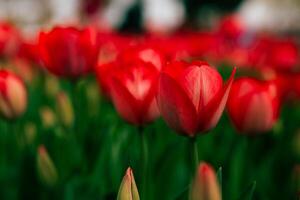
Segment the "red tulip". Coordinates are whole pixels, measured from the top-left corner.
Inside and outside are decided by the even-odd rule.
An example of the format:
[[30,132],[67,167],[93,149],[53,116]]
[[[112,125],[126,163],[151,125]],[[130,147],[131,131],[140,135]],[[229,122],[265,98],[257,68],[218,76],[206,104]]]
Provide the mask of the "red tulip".
[[225,16],[219,23],[218,31],[221,35],[227,39],[236,39],[244,33],[245,33],[246,29],[245,25],[239,17],[234,15],[228,15],[230,16]]
[[48,71],[58,76],[70,78],[77,78],[82,75],[84,75],[92,71],[97,61],[98,53],[96,38],[96,33],[91,29],[87,28],[83,30],[79,30],[75,28],[71,27],[65,28],[57,27],[46,33],[44,32],[40,33],[39,42],[40,55],[43,62]]
[[111,66],[112,68],[107,74],[107,81],[109,89],[109,93],[118,112],[125,120],[131,123],[139,125],[150,122],[159,116],[155,97],[157,90],[157,83],[160,70],[162,66],[161,60],[157,56],[159,55],[152,49],[143,49],[143,50],[132,48],[121,54],[115,63]]
[[27,91],[23,82],[20,78],[13,73],[6,70],[0,70],[0,115],[8,119],[12,119],[16,118],[24,113],[27,107]]
[[224,87],[222,78],[217,71],[206,63],[197,61],[190,64],[185,62],[180,62],[176,61],[169,63],[161,74],[159,80],[157,101],[161,114],[169,126],[178,132],[192,137],[197,134],[195,133],[207,131],[215,126],[219,120],[226,104],[235,71],[234,69],[228,84]]
[[98,63],[98,64],[95,70],[96,71],[97,79],[101,88],[102,92],[103,93],[108,96],[110,96],[109,91],[109,82],[112,74],[116,71],[121,68],[123,68],[123,66],[134,65],[137,60],[141,61],[142,62],[152,64],[159,71],[160,71],[165,61],[165,59],[163,55],[160,51],[153,47],[147,46],[131,46],[131,48],[122,51],[118,56],[118,57],[111,61],[107,63]]
[[20,37],[19,33],[11,24],[7,23],[3,22],[5,23],[0,23],[0,56],[12,56],[16,54],[14,53],[17,53],[20,43],[21,40]]
[[240,78],[233,83],[230,95],[228,101],[228,108],[229,114],[234,124],[238,130],[242,132],[253,133],[257,133],[267,131],[271,129],[276,121],[278,117],[279,107],[279,99],[277,94],[277,90],[273,82],[265,82],[250,78]]

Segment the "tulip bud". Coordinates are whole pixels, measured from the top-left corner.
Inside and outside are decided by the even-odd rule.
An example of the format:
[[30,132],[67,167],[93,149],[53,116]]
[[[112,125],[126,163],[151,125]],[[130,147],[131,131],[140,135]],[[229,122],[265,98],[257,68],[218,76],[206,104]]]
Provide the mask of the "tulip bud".
[[195,178],[190,192],[190,200],[220,200],[222,199],[220,189],[216,175],[214,170],[209,164],[202,162],[200,164]]
[[24,128],[25,136],[25,142],[28,144],[32,144],[34,141],[36,137],[37,129],[35,124],[30,122],[28,123],[26,123]]
[[272,82],[265,82],[254,79],[248,78],[241,78],[233,83],[231,92],[228,101],[228,111],[233,123],[238,130],[244,133],[258,133],[267,131],[271,129],[275,123],[278,117],[279,107],[279,99],[276,87]]
[[57,104],[57,111],[59,115],[61,121],[63,125],[67,127],[71,127],[73,125],[74,119],[74,114],[72,104],[69,97],[63,92],[61,92],[56,96]]
[[137,187],[135,181],[133,173],[131,168],[129,167],[126,172],[125,176],[124,176],[119,189],[117,200],[138,200],[140,199]]
[[55,97],[55,95],[59,92],[60,88],[59,82],[57,78],[53,76],[47,76],[46,80],[45,81],[45,91],[48,97]]
[[91,84],[87,86],[86,91],[87,101],[88,101],[87,105],[90,116],[96,116],[98,113],[100,103],[99,102],[101,101],[101,97],[100,96],[98,87],[95,84]]
[[47,150],[46,149],[42,144],[38,149],[37,162],[37,170],[40,180],[47,186],[53,186],[57,183],[58,179],[58,176],[56,168],[48,154]]
[[13,73],[9,71],[5,70],[0,70],[0,114],[4,117],[8,119],[13,119],[18,117],[24,113],[27,107],[27,91],[23,82],[20,78]]
[[54,110],[50,110],[52,109],[48,107],[42,107],[40,110],[40,114],[42,122],[44,128],[49,128],[54,126],[56,122],[56,117],[53,111]]

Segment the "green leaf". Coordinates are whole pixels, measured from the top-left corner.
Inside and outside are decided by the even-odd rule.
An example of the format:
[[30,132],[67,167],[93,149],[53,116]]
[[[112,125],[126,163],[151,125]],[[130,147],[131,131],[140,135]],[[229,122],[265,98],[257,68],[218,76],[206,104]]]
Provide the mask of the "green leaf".
[[246,189],[240,196],[238,199],[239,200],[252,200],[253,198],[253,194],[255,190],[256,186],[256,181],[255,181],[249,185]]
[[219,167],[218,171],[217,172],[217,178],[219,182],[221,194],[222,192],[222,167]]

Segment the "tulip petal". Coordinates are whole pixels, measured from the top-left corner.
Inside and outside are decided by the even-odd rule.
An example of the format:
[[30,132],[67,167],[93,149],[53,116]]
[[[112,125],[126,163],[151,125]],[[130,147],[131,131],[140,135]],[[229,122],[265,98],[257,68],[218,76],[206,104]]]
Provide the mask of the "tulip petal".
[[234,78],[235,72],[236,72],[236,68],[234,68],[230,77],[230,78],[224,88],[216,96],[204,109],[204,113],[205,113],[207,117],[203,120],[203,126],[201,122],[200,129],[201,130],[206,131],[216,126],[223,112],[226,105],[229,94]]
[[138,124],[139,122],[139,116],[138,118],[139,110],[140,105],[137,105],[138,101],[136,101],[132,95],[129,92],[126,87],[122,85],[118,79],[114,78],[112,78],[110,82],[110,93],[115,106],[118,112],[121,116],[123,118],[129,122],[131,123]]
[[267,93],[262,94],[258,95],[253,95],[246,111],[247,115],[245,115],[243,125],[243,130],[247,130],[249,132],[262,132],[267,130],[271,128],[273,124],[273,118],[272,113],[273,115],[272,109],[272,103],[271,103]]
[[210,102],[214,97],[222,88],[222,78],[219,74],[214,68],[210,67],[207,65],[203,65],[203,63],[199,62],[199,65],[193,65],[184,70],[180,80],[181,85],[193,103],[198,112]]
[[192,102],[175,80],[165,73],[161,73],[159,80],[157,102],[161,112],[161,114],[169,126],[180,133],[185,133],[192,136],[196,133],[197,127],[197,116],[195,108]]

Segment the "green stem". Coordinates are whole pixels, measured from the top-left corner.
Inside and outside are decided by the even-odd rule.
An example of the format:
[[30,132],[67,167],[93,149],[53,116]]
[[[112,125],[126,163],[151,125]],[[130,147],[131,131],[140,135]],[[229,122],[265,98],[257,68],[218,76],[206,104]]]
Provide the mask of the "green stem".
[[139,128],[138,126],[138,131],[141,138],[141,142],[142,162],[142,180],[141,191],[142,199],[146,200],[145,199],[147,198],[147,188],[148,170],[148,153],[147,140],[146,135],[144,131],[144,128],[140,126]]
[[191,139],[191,151],[194,164],[195,169],[193,170],[196,170],[198,166],[199,162],[198,146],[197,145],[197,138],[196,136],[192,138]]

